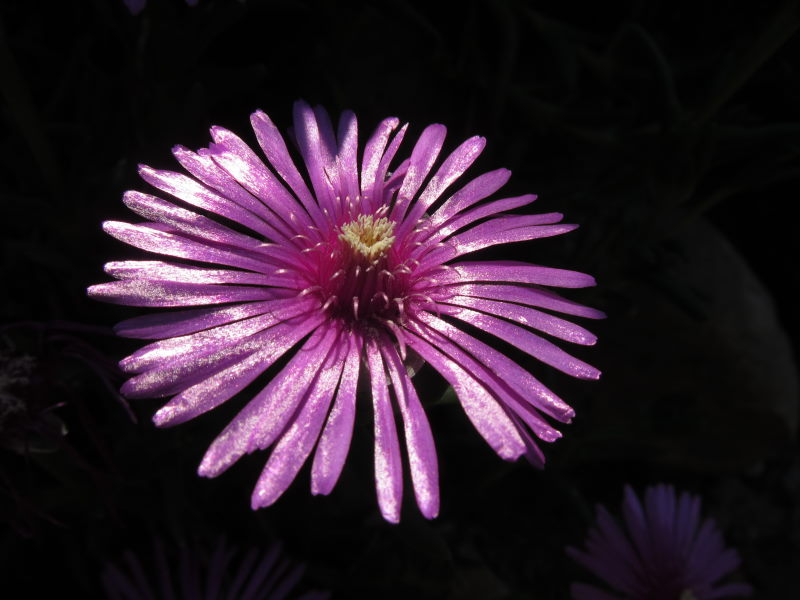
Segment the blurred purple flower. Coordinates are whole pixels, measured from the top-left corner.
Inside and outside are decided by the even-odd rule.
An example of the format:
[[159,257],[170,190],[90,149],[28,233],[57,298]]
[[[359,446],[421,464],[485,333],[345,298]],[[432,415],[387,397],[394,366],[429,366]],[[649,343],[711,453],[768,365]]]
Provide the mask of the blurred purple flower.
[[663,484],[646,488],[643,506],[630,487],[626,486],[623,507],[624,525],[613,518],[603,506],[597,506],[597,522],[589,531],[585,551],[567,547],[567,554],[620,593],[610,593],[590,585],[575,583],[571,588],[573,600],[706,600],[749,596],[753,588],[743,583],[717,584],[718,580],[738,567],[740,560],[737,551],[725,547],[721,535],[712,519],[700,520],[700,498],[684,492],[678,496],[674,487]]
[[[147,0],[123,0],[130,13],[135,16],[139,14],[145,7],[147,3]],[[198,0],[185,0],[186,4],[193,7],[197,5]]]
[[416,500],[425,517],[436,517],[439,509],[438,469],[432,433],[406,365],[426,361],[450,382],[473,425],[502,458],[513,461],[524,454],[537,466],[545,461],[530,432],[548,443],[562,436],[543,416],[569,423],[575,412],[522,367],[458,326],[459,321],[488,332],[555,368],[578,378],[597,379],[600,372],[530,330],[579,344],[594,345],[596,337],[583,328],[539,309],[598,319],[603,313],[568,301],[541,286],[576,288],[594,285],[594,279],[586,274],[511,261],[449,262],[458,257],[494,245],[563,234],[577,226],[561,224],[562,214],[512,215],[505,212],[534,202],[534,194],[483,202],[505,184],[511,173],[503,168],[482,174],[454,193],[445,193],[483,151],[484,138],[468,138],[430,175],[446,136],[444,125],[425,127],[409,156],[390,172],[389,167],[407,130],[396,118],[386,118],[364,145],[360,170],[357,122],[353,112],[343,112],[336,133],[324,109],[296,102],[294,134],[312,189],[297,168],[280,133],[267,115],[259,111],[250,118],[269,167],[238,136],[218,126],[211,129],[214,144],[195,153],[177,146],[173,154],[192,177],[141,166],[143,180],[186,203],[234,222],[237,230],[148,194],[130,191],[123,198],[128,207],[149,221],[139,224],[104,222],[106,233],[147,251],[214,265],[210,268],[157,261],[110,262],[104,269],[120,281],[90,287],[92,298],[128,305],[158,307],[223,305],[135,318],[117,325],[120,336],[157,340],[120,362],[124,371],[136,374],[121,389],[130,398],[175,396],[153,417],[159,427],[183,423],[227,401],[300,343],[300,349],[212,443],[198,470],[202,476],[216,477],[246,453],[276,445],[252,495],[252,508],[271,505],[288,487],[316,445],[311,475],[312,494],[329,494],[340,475],[352,437],[359,370],[369,372],[374,414],[376,488],[383,517],[399,522],[402,493],[402,460],[391,395],[401,414]]
[[254,548],[235,559],[239,553],[236,548],[229,548],[222,539],[209,558],[200,548],[181,548],[178,560],[170,560],[159,540],[154,543],[153,562],[147,561],[143,564],[139,557],[127,551],[121,565],[107,564],[101,579],[108,600],[195,600],[218,599],[241,600],[282,600],[291,597],[301,600],[327,600],[329,593],[313,592],[290,596],[300,580],[304,569],[303,565],[294,565],[282,555],[280,545],[275,543],[266,551],[260,551]]

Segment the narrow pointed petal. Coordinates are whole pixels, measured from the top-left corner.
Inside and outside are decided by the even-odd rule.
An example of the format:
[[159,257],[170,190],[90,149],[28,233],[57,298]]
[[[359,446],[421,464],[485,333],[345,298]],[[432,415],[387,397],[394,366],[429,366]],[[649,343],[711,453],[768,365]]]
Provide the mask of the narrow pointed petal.
[[419,138],[411,154],[409,166],[398,195],[398,199],[391,212],[392,218],[399,221],[405,217],[408,207],[430,171],[442,147],[446,134],[446,129],[443,125],[435,124],[425,128]]
[[275,271],[275,266],[247,255],[243,251],[218,249],[202,242],[193,240],[173,233],[162,231],[146,225],[134,225],[122,222],[107,221],[103,223],[103,230],[110,235],[132,246],[159,254],[209,263],[215,263],[268,274]]
[[312,298],[299,301],[293,298],[272,301],[264,313],[228,324],[183,336],[178,336],[148,344],[120,362],[120,367],[127,372],[141,372],[160,366],[162,367],[177,359],[184,360],[206,353],[211,348],[221,349],[286,320],[312,311],[316,306],[316,302]]
[[398,230],[397,235],[402,235],[412,227],[426,212],[432,204],[438,200],[444,191],[449,186],[466,171],[469,166],[473,163],[484,149],[486,141],[483,137],[475,136],[465,141],[448,156],[437,171],[431,178],[418,200],[409,211],[408,216]]
[[341,189],[340,193],[343,197],[348,196],[353,199],[360,194],[357,163],[358,143],[358,129],[356,115],[351,111],[344,111],[339,119],[338,138],[339,149],[336,159],[339,172]]
[[283,369],[271,380],[269,384],[246,405],[212,443],[202,460],[198,472],[201,476],[214,477],[220,474],[246,453],[269,446],[282,431],[308,390],[333,341],[335,333],[331,328],[323,327],[317,329]]
[[[561,433],[549,425],[532,405],[526,401],[526,396],[517,393],[509,383],[503,380],[492,370],[456,345],[439,335],[435,338],[431,337],[428,341],[432,341],[463,369],[471,374],[482,383],[500,405],[506,409],[511,417],[516,416],[532,429],[539,439],[549,442],[553,442],[561,437]],[[426,332],[425,329],[419,329],[420,335],[425,336]]]
[[382,182],[383,178],[377,180],[376,175],[391,134],[399,126],[399,119],[392,117],[386,119],[381,122],[365,144],[363,155],[361,170],[361,192],[362,196],[366,196],[371,195],[376,182]]
[[449,198],[431,215],[431,223],[435,226],[440,226],[463,211],[493,194],[505,185],[510,178],[511,172],[507,169],[498,169],[483,174],[472,180]]
[[495,219],[465,232],[449,238],[441,249],[432,252],[421,261],[423,268],[433,265],[441,264],[467,254],[486,248],[501,244],[525,241],[560,235],[575,230],[578,225],[568,224],[563,224],[544,226],[509,227],[504,223],[498,223],[499,219]]
[[121,388],[121,392],[129,398],[158,397],[176,394],[239,362],[268,345],[285,338],[291,337],[293,330],[312,320],[306,314],[273,325],[251,335],[193,348],[189,351],[157,365],[128,380]]
[[245,189],[226,171],[215,162],[207,148],[202,148],[196,153],[182,146],[175,146],[172,151],[175,157],[184,169],[204,184],[263,221],[265,231],[274,231],[267,223],[270,213],[263,203]]
[[289,186],[292,191],[299,199],[311,216],[316,225],[319,226],[323,224],[322,214],[306,184],[289,153],[284,139],[278,129],[267,115],[261,111],[257,111],[251,115],[251,123],[256,134],[258,141],[268,160],[277,173]]
[[189,334],[246,318],[262,314],[268,310],[272,300],[258,302],[250,302],[222,308],[210,308],[192,309],[183,311],[149,314],[125,320],[115,325],[114,330],[117,335],[124,337],[140,339],[161,339]]
[[[462,213],[442,223],[435,222],[432,218],[426,225],[427,231],[423,238],[428,243],[425,245],[435,244],[447,238],[467,226],[479,220],[524,206],[536,200],[536,195],[528,195],[506,198],[485,203]],[[529,215],[536,218],[536,222],[532,221],[528,223],[543,225],[557,223],[564,217],[561,213],[548,213],[537,215]]]
[[595,319],[602,319],[606,317],[605,313],[596,309],[590,308],[561,297],[549,290],[540,289],[515,285],[471,283],[448,286],[442,290],[456,294],[500,301],[510,302],[543,308],[571,315]]
[[220,244],[224,244],[251,251],[255,251],[264,246],[264,242],[253,237],[237,232],[195,212],[177,206],[158,197],[134,191],[128,191],[123,196],[123,201],[127,207],[137,214],[147,219],[172,226],[180,233]]
[[292,482],[310,454],[319,435],[342,372],[347,346],[340,338],[333,346],[296,414],[276,445],[254,489],[251,502],[253,508],[268,506],[272,504],[279,498]]
[[461,404],[470,420],[482,436],[501,458],[514,461],[526,451],[525,443],[520,435],[517,427],[482,383],[441,352],[436,347],[409,330],[407,334],[407,342],[423,359],[434,367],[453,387]]
[[137,280],[123,280],[90,286],[87,290],[89,297],[107,302],[132,306],[165,307],[192,306],[273,299],[273,294],[269,288],[180,283],[161,281]]
[[107,263],[103,266],[106,273],[120,280],[141,280],[203,284],[212,284],[227,283],[239,285],[252,285],[269,286],[271,277],[266,274],[224,269],[208,269],[158,261],[119,261]]
[[482,261],[478,262],[463,262],[450,265],[448,270],[437,276],[438,284],[446,283],[489,282],[493,283],[502,282],[533,284],[569,288],[578,288],[594,286],[596,282],[592,276],[578,272],[561,269],[538,266],[527,263],[514,261]]
[[284,241],[299,233],[299,229],[311,224],[306,212],[251,149],[237,136],[224,128],[214,127],[211,132],[215,143],[209,145],[208,151],[213,160],[245,189],[261,201],[267,210],[263,217],[282,237]]
[[333,156],[335,148],[326,147],[314,110],[306,103],[300,100],[294,104],[293,114],[294,118],[294,131],[298,146],[309,174],[316,199],[323,212],[331,216],[335,215],[335,209],[333,200],[335,192],[325,170],[331,170],[334,166]]
[[327,495],[332,491],[342,471],[349,449],[352,437],[356,408],[356,394],[363,344],[358,336],[352,335],[335,401],[320,439],[312,466],[311,483],[312,494]]
[[516,391],[518,395],[523,396],[537,409],[563,422],[568,422],[574,415],[573,409],[524,369],[508,357],[452,324],[430,314],[421,313],[418,317],[420,321],[440,334],[452,340],[467,351],[487,368],[494,372],[510,387]]
[[399,444],[383,363],[377,342],[373,339],[368,339],[366,343],[367,360],[369,365],[374,417],[375,455],[375,479],[379,506],[384,519],[391,523],[399,523],[402,497],[402,468]]
[[140,165],[139,172],[141,177],[156,188],[169,194],[193,206],[209,211],[245,226],[272,239],[275,233],[274,229],[268,226],[263,219],[236,203],[212,191],[201,184],[182,174],[174,172],[153,169],[145,165]]
[[439,490],[437,456],[433,438],[428,420],[407,371],[387,335],[380,347],[392,384],[403,421],[411,475],[417,503],[423,515],[429,519],[435,518],[439,511]]
[[507,321],[465,308],[452,307],[446,310],[446,314],[457,318],[478,328],[491,333],[541,361],[563,372],[578,378],[594,380],[599,379],[600,371],[584,362],[570,355],[554,344],[534,334]]
[[213,409],[229,399],[253,381],[314,328],[322,322],[321,316],[305,320],[301,323],[262,340],[260,347],[254,354],[183,391],[174,397],[153,416],[154,423],[160,427],[176,425],[185,422]]
[[597,340],[596,336],[582,327],[565,320],[534,309],[514,304],[467,296],[453,296],[443,301],[449,304],[470,308],[514,321],[519,324],[538,330],[563,340],[582,345],[594,345]]

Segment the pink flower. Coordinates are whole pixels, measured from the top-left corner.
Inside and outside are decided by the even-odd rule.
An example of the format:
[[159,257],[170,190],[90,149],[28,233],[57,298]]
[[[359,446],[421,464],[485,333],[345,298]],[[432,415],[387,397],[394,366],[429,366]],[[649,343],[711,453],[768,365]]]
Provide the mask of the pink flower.
[[343,112],[336,134],[325,110],[297,102],[294,132],[306,173],[297,168],[278,129],[264,112],[253,113],[251,121],[268,166],[235,134],[218,126],[211,129],[213,143],[196,153],[177,146],[173,154],[190,175],[141,167],[144,181],[183,202],[235,224],[236,229],[157,197],[134,191],[125,193],[124,203],[148,221],[140,224],[104,222],[107,233],[143,250],[212,266],[197,266],[157,260],[109,262],[105,271],[119,280],[89,288],[93,298],[129,305],[159,307],[214,306],[134,318],[117,325],[120,336],[157,340],[120,362],[123,370],[134,375],[121,389],[130,398],[173,396],[153,418],[159,427],[180,424],[224,403],[297,346],[285,367],[254,397],[213,442],[198,468],[201,476],[216,477],[246,453],[275,446],[251,498],[254,509],[272,504],[285,491],[316,446],[311,475],[312,494],[329,494],[338,479],[349,448],[356,409],[356,388],[361,370],[369,373],[374,414],[376,487],[382,515],[391,522],[399,521],[403,482],[401,453],[393,406],[399,409],[417,503],[425,517],[435,517],[439,509],[438,468],[431,429],[405,363],[421,357],[450,382],[473,425],[502,458],[512,461],[523,455],[539,466],[545,460],[533,437],[550,442],[562,436],[546,419],[569,423],[575,412],[523,368],[461,327],[463,323],[488,332],[555,368],[579,378],[596,379],[600,373],[531,330],[574,343],[594,345],[596,337],[583,328],[540,309],[599,319],[602,313],[562,298],[545,288],[594,286],[593,278],[581,273],[510,261],[461,261],[460,256],[495,245],[563,234],[577,226],[561,224],[562,214],[517,215],[504,213],[535,201],[533,194],[487,201],[511,176],[504,168],[482,174],[453,193],[450,189],[482,151],[486,140],[474,136],[460,145],[434,170],[445,137],[446,127],[432,124],[421,133],[408,158],[389,170],[407,129],[395,117],[383,120],[360,151],[355,114]]
[[739,583],[717,584],[718,580],[738,567],[740,560],[736,550],[726,548],[714,522],[710,519],[700,520],[700,498],[684,492],[679,497],[672,486],[658,485],[646,489],[644,507],[631,488],[626,486],[623,507],[623,527],[600,505],[597,510],[597,521],[586,539],[586,552],[571,547],[566,550],[570,556],[620,593],[610,593],[593,586],[577,583],[571,586],[572,597],[576,600],[705,600],[749,596],[752,590],[749,585]]

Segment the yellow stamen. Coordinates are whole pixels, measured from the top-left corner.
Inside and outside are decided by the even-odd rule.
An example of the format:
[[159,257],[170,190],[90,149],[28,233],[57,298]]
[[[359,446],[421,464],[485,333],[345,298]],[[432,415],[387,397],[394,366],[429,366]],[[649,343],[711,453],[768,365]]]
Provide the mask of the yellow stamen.
[[356,219],[342,226],[339,239],[347,243],[354,252],[363,256],[369,261],[373,261],[383,256],[393,243],[396,238],[392,235],[396,224],[384,217],[374,219],[372,215],[361,215]]

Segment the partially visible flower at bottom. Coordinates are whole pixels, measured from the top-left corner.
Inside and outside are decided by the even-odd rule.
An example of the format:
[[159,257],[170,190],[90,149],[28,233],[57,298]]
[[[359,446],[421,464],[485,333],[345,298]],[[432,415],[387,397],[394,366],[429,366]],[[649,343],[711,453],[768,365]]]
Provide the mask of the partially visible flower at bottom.
[[624,520],[622,525],[602,506],[598,506],[596,523],[589,531],[585,551],[567,547],[567,554],[620,593],[611,593],[590,585],[575,583],[570,587],[573,600],[707,600],[749,596],[753,588],[743,583],[716,584],[720,579],[737,568],[740,562],[739,554],[733,549],[726,547],[713,519],[700,520],[700,497],[684,492],[678,496],[673,486],[662,484],[645,489],[643,505],[630,487],[626,486],[622,509]]
[[[148,0],[122,0],[132,15],[138,15],[146,6]],[[192,7],[197,6],[198,0],[186,0],[187,5]]]
[[245,600],[282,600],[288,598],[299,600],[328,600],[328,592],[308,592],[301,595],[290,595],[301,579],[305,567],[293,563],[282,555],[280,544],[274,544],[264,551],[253,548],[242,555],[236,548],[228,547],[223,538],[209,558],[200,547],[181,548],[178,560],[171,560],[160,541],[155,541],[152,561],[142,562],[139,557],[131,552],[126,552],[121,565],[107,564],[101,579],[105,593],[110,600],[202,600],[208,599]]

